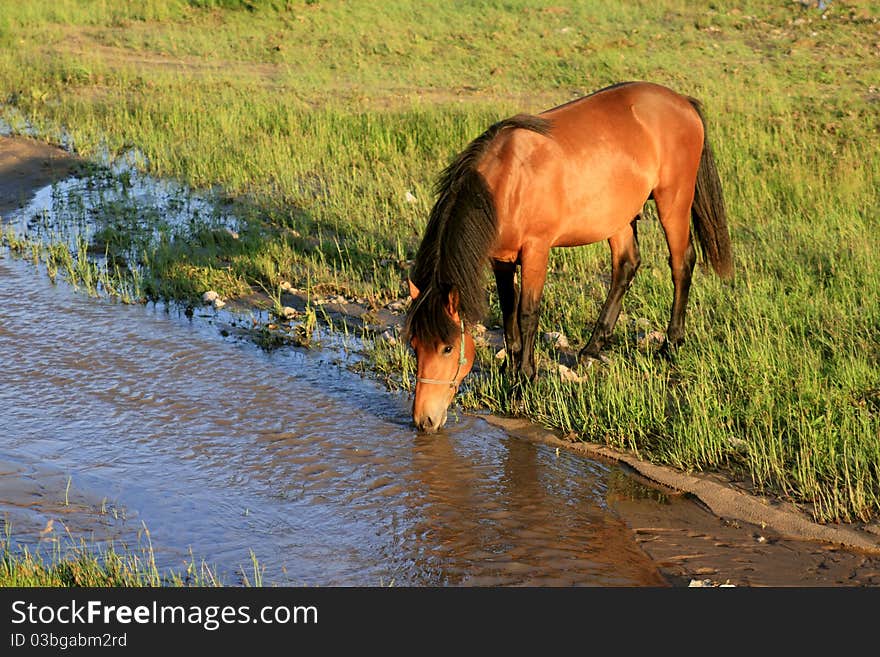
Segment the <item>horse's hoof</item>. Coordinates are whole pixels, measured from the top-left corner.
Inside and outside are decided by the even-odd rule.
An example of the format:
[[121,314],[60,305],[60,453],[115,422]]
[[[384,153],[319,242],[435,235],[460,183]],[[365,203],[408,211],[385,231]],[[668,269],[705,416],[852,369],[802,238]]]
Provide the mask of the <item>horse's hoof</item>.
[[514,416],[522,414],[524,409],[523,392],[523,386],[518,383],[512,386],[509,390],[509,395],[508,399],[509,405],[509,413]]
[[579,364],[583,367],[590,368],[596,363],[604,365],[610,364],[610,359],[603,354],[580,354],[578,358]]
[[510,414],[514,416],[520,416],[524,414],[525,410],[525,403],[519,396],[511,401],[510,406]]
[[657,353],[659,357],[668,363],[675,364],[677,347],[666,340],[663,343]]

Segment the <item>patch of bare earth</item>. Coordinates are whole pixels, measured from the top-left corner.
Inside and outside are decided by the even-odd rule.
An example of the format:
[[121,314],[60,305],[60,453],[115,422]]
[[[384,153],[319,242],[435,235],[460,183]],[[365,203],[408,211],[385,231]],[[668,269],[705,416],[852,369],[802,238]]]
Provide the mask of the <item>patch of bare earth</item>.
[[[173,71],[198,79],[211,79],[267,88],[290,87],[287,64],[279,63],[209,59],[188,55],[177,56],[155,51],[139,50],[107,45],[95,40],[87,31],[70,27],[63,41],[53,44],[52,52],[76,60],[91,61],[96,59],[111,69],[132,69],[136,71]],[[332,102],[354,102],[360,107],[393,110],[418,104],[435,105],[476,102],[508,103],[526,112],[539,112],[571,99],[556,92],[500,93],[466,85],[454,88],[417,88],[402,86],[372,86],[369,91],[345,78],[336,81],[315,98],[298,97],[304,105],[316,107]],[[70,91],[81,95],[100,94],[104,90],[98,81],[91,85],[83,86]],[[573,91],[570,96],[575,97],[583,92]]]
[[22,207],[29,201],[36,190],[59,180],[69,177],[78,164],[78,158],[57,147],[35,140],[19,137],[0,137],[0,216]]

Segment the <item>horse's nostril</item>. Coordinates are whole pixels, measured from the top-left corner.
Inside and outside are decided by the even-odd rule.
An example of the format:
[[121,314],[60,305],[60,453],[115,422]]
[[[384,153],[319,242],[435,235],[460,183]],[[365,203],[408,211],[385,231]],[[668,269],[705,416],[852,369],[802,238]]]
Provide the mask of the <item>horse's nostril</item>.
[[435,431],[437,428],[435,421],[430,416],[426,416],[416,423],[417,429],[422,432],[427,432],[429,433]]

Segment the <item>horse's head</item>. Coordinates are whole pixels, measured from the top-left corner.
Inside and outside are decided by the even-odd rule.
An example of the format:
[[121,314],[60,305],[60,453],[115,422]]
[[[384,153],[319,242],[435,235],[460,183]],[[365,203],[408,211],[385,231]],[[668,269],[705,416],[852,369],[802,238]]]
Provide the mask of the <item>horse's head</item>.
[[[445,340],[435,336],[420,335],[414,331],[408,337],[415,353],[417,364],[417,375],[413,408],[413,421],[418,430],[433,433],[446,423],[448,408],[461,382],[472,368],[475,355],[475,344],[473,338],[465,329],[465,325],[458,312],[455,293],[450,292],[446,305],[446,313],[459,330],[454,332]],[[419,289],[410,281],[410,295],[414,302],[419,297]]]

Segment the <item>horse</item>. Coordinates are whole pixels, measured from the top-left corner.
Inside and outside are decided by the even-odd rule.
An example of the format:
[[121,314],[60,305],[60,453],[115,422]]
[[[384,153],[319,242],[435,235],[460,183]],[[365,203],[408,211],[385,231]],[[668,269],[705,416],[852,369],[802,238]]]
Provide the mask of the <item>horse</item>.
[[[417,358],[416,383],[412,412],[413,423],[421,432],[435,432],[445,424],[449,405],[475,362],[475,342],[468,328],[483,319],[487,308],[484,279],[488,266],[493,270],[502,317],[508,370],[522,381],[536,378],[534,347],[550,250],[557,247],[575,247],[607,240],[611,257],[611,283],[589,340],[578,354],[579,363],[597,359],[611,337],[626,293],[641,263],[636,224],[647,201],[653,198],[668,248],[673,291],[670,316],[661,352],[669,358],[683,341],[686,304],[697,257],[690,223],[704,259],[722,279],[732,276],[733,264],[723,193],[712,150],[706,136],[706,122],[700,101],[653,82],[635,81],[616,84],[534,115],[519,114],[493,124],[472,142],[441,172],[435,187],[436,198],[408,278],[411,300],[403,330]],[[519,287],[514,280],[519,266]]]

